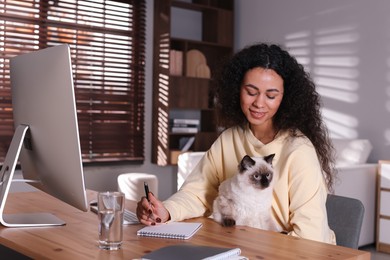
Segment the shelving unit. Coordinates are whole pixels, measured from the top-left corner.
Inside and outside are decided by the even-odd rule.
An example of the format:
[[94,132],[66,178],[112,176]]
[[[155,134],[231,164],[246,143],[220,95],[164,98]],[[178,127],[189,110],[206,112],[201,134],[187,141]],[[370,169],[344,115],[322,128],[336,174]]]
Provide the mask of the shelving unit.
[[[199,0],[187,1],[159,0],[154,2],[154,35],[153,88],[153,117],[152,150],[152,162],[162,166],[177,163],[177,158],[184,140],[194,136],[195,140],[189,150],[196,151],[204,151],[208,149],[218,135],[214,114],[212,98],[210,94],[210,88],[213,83],[213,76],[223,58],[233,54],[233,36],[234,0]],[[188,111],[196,115],[200,122],[198,133],[172,133],[170,123],[173,118],[171,111],[175,111],[175,116],[182,111],[184,119]],[[201,34],[200,39],[195,39],[191,37],[176,37],[172,31],[173,25],[192,24],[199,27]],[[173,75],[171,72],[172,62],[171,50],[180,51],[182,58],[179,63],[180,72]],[[177,12],[181,11],[194,13],[200,17],[200,21],[187,17],[191,21],[174,20],[173,9]],[[188,52],[194,50],[200,52],[206,60],[206,64],[198,65],[198,67],[193,66],[194,58],[187,59]],[[191,33],[192,28],[188,28],[186,32]],[[195,69],[197,74],[190,73]],[[210,77],[207,76],[209,71]]]
[[383,161],[379,161],[378,173],[377,200],[377,222],[376,229],[377,227],[376,247],[377,251],[385,252],[386,253],[390,253],[390,232],[389,234],[390,226],[390,165],[390,161],[381,160]]

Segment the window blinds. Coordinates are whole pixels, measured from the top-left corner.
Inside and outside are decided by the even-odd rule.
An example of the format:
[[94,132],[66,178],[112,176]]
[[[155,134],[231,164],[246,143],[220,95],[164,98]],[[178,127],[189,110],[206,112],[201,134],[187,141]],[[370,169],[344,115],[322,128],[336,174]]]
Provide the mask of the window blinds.
[[84,162],[131,161],[142,161],[144,157],[144,92],[145,36],[145,0],[112,1],[102,0],[57,0],[49,1],[27,0],[0,0],[0,155],[4,158],[13,134],[12,108],[9,75],[9,58],[27,52],[60,44],[67,43],[71,49],[71,53],[82,154]]

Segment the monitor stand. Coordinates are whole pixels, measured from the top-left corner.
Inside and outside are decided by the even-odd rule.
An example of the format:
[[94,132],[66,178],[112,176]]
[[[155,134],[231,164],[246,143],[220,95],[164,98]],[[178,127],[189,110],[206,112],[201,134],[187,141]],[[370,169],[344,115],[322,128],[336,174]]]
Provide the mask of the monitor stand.
[[33,213],[11,214],[4,214],[4,210],[10,187],[15,171],[15,169],[26,134],[29,128],[27,125],[19,125],[16,129],[2,167],[0,173],[0,222],[3,226],[10,227],[28,227],[51,226],[65,225],[65,222],[57,217],[50,213]]

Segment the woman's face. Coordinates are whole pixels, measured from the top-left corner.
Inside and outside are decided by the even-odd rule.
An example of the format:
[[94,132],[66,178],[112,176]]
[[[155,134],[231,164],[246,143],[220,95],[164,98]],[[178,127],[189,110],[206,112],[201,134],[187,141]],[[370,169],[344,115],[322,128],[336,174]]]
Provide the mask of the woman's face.
[[268,128],[273,126],[272,119],[279,107],[282,101],[284,88],[283,85],[283,80],[273,69],[253,68],[246,73],[241,85],[240,98],[241,109],[252,127],[260,127],[260,129],[267,130]]

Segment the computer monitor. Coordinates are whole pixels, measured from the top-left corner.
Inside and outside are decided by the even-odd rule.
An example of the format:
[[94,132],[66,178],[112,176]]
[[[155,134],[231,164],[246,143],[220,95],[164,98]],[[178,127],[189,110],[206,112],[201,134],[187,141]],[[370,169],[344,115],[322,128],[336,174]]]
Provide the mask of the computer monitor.
[[15,125],[15,133],[0,173],[0,222],[5,226],[13,227],[30,226],[62,225],[66,223],[52,214],[42,213],[3,214],[6,200],[17,162],[19,159],[24,180],[35,187],[83,211],[88,211],[81,155],[73,81],[69,45],[59,45],[10,58],[10,74],[13,112]]

